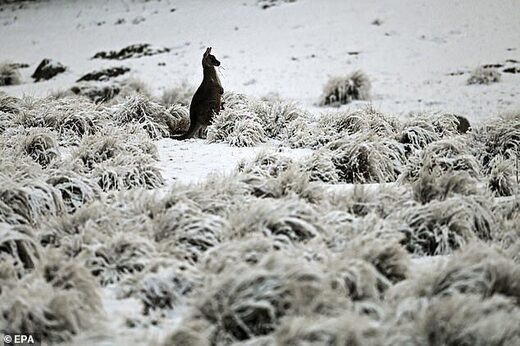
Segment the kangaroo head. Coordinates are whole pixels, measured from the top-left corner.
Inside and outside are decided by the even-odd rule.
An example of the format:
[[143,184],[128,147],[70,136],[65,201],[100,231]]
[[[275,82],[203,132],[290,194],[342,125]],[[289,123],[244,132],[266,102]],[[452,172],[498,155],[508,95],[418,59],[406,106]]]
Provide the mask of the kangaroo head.
[[220,65],[220,61],[217,60],[215,56],[211,54],[211,47],[208,47],[205,52],[203,56],[202,63],[203,67],[209,67],[218,66]]

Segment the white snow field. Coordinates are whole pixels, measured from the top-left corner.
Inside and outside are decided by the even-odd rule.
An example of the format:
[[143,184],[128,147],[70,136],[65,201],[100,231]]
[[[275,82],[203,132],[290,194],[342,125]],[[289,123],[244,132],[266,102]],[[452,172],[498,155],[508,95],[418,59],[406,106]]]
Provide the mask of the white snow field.
[[[0,333],[23,331],[41,333],[45,345],[244,345],[520,345],[520,224],[519,175],[520,131],[520,0],[485,1],[481,0],[363,0],[58,0],[0,1]],[[164,102],[163,93],[177,86],[189,99],[202,80],[201,57],[208,46],[222,64],[217,70],[225,92],[225,105],[204,139],[173,140],[168,132],[185,128],[188,106]],[[357,70],[369,79],[369,97],[335,107],[320,105],[328,80],[335,77],[345,79]],[[117,51],[139,43],[164,52],[118,59],[92,58],[100,52]],[[72,88],[86,85],[93,89],[117,87],[119,94],[103,103],[76,96]],[[48,80],[35,82],[31,75],[44,58],[63,64],[67,70]],[[114,67],[129,68],[128,72],[104,81],[77,82],[88,73]],[[352,77],[349,92],[365,88]],[[471,131],[461,131],[461,119],[469,120]],[[25,64],[15,70],[10,64]]]

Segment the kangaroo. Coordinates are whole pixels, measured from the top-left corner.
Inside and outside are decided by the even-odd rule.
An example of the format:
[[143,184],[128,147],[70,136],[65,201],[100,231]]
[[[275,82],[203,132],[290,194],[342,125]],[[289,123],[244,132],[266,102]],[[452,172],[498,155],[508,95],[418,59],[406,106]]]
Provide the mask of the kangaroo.
[[191,138],[202,132],[211,124],[214,114],[218,114],[221,108],[221,97],[224,91],[214,66],[219,66],[220,62],[216,58],[211,52],[212,47],[208,47],[202,57],[203,76],[203,80],[193,97],[190,106],[190,125],[188,130],[185,134],[172,138],[179,140]]

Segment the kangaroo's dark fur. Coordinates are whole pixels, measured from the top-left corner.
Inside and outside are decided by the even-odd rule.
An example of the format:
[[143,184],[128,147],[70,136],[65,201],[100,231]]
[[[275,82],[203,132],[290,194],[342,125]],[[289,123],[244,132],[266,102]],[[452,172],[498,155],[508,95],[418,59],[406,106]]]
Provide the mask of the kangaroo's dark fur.
[[187,132],[180,136],[173,138],[180,140],[191,138],[203,131],[211,124],[214,114],[218,114],[221,108],[221,97],[224,91],[214,66],[219,66],[220,62],[211,53],[211,46],[205,52],[202,59],[203,73],[203,80],[193,97],[190,106],[190,126]]

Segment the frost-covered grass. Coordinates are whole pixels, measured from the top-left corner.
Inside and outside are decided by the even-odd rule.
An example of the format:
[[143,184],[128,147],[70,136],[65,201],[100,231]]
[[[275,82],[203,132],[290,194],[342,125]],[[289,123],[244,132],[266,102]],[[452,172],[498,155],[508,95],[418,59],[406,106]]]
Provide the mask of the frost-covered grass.
[[[167,108],[144,95],[133,94],[98,105],[82,97],[19,99],[1,95],[0,166],[0,329],[30,328],[41,332],[46,342],[79,344],[90,337],[105,340],[102,330],[115,327],[103,315],[103,310],[114,311],[107,304],[107,292],[114,292],[117,306],[136,305],[135,312],[128,309],[115,339],[119,341],[128,333],[159,328],[164,332],[157,341],[167,345],[246,345],[299,344],[314,341],[325,344],[394,345],[407,344],[428,345],[431,340],[454,344],[478,340],[487,345],[514,344],[518,339],[519,300],[520,275],[518,252],[520,248],[517,169],[518,117],[514,114],[493,119],[466,132],[459,131],[460,117],[449,113],[420,114],[404,121],[372,108],[311,114],[282,99],[254,99],[228,92],[224,97],[224,108],[208,131],[208,140],[236,146],[270,146],[225,175],[214,175],[195,184],[166,185],[156,164],[159,159],[156,140],[187,127],[188,109],[178,103]],[[310,148],[310,153],[300,158],[291,157],[272,145]],[[418,261],[426,262],[427,270],[419,270]]]
[[467,85],[476,84],[489,84],[499,82],[501,77],[501,73],[495,68],[489,67],[481,67],[483,66],[477,68],[472,71],[470,76],[467,81]]
[[369,78],[362,70],[357,70],[346,76],[347,77],[339,76],[333,77],[329,79],[323,88],[323,94],[320,100],[320,105],[324,106],[326,105],[337,106],[349,103],[356,100],[369,100],[371,96],[371,83]]
[[22,80],[21,81],[21,76],[17,68],[17,67],[10,63],[6,62],[1,62],[0,65],[0,86],[5,86],[16,85],[21,84]]

